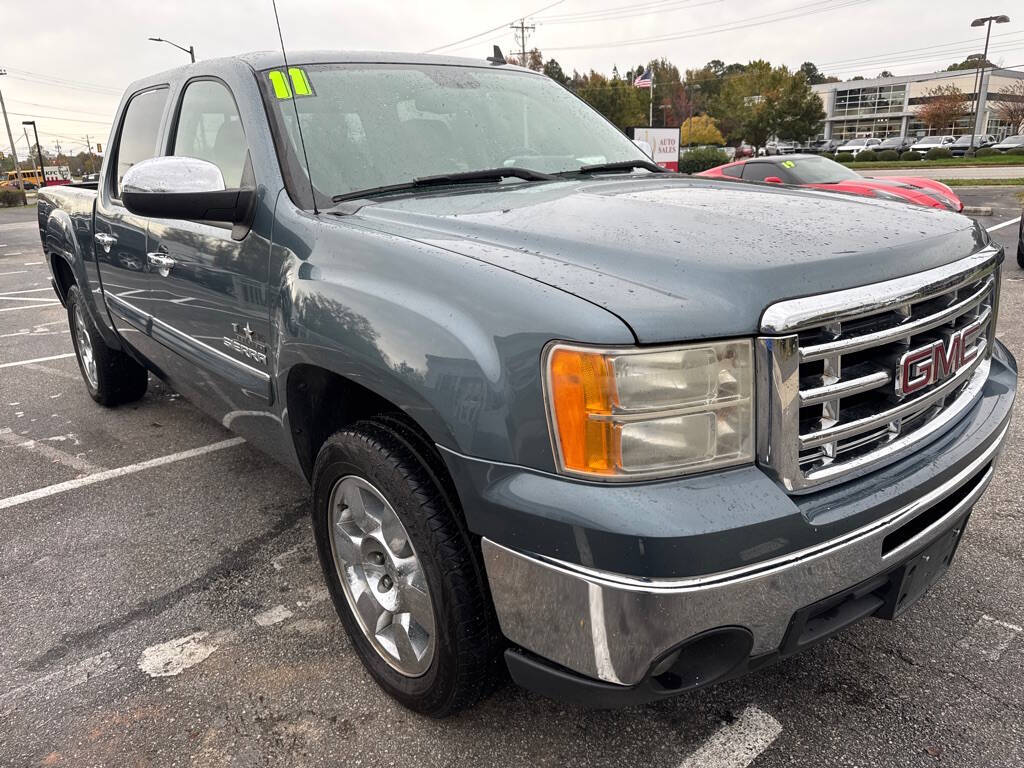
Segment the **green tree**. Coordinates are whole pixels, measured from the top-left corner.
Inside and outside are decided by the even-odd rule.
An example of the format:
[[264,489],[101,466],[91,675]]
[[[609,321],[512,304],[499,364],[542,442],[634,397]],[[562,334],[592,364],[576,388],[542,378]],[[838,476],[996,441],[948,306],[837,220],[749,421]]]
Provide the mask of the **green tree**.
[[564,73],[558,61],[554,59],[548,59],[544,64],[542,72],[550,78],[563,85],[569,82],[569,78]]
[[742,74],[726,79],[717,98],[709,104],[708,112],[716,119],[718,127],[730,142],[744,140],[756,146],[762,146],[772,135],[802,141],[817,133],[818,124],[825,118],[821,100],[810,88],[804,72],[791,73],[785,66],[773,67],[768,61],[758,60],[749,63]]
[[[967,58],[962,61],[951,64],[947,67],[945,71],[974,70],[982,66],[979,55],[978,59]],[[989,61],[984,61],[984,67],[994,67],[995,65]]]
[[578,82],[574,72],[574,89],[579,96],[621,129],[633,126],[648,125],[648,106],[649,92],[645,89],[634,88],[631,81],[620,78],[609,78],[592,70],[589,74],[578,77]]
[[765,99],[772,113],[773,131],[779,137],[802,142],[817,134],[819,125],[826,118],[821,98],[812,91],[802,72],[790,74],[780,67],[784,71],[779,73],[780,85],[765,95]]

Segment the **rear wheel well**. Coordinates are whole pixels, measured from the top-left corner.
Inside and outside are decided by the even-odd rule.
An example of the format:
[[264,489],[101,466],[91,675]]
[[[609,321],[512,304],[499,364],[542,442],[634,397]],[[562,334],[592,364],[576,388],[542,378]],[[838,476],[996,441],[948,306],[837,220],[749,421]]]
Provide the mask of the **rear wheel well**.
[[58,255],[51,255],[51,269],[59,295],[63,303],[66,304],[68,291],[71,285],[75,284],[75,279],[71,268],[67,261]]

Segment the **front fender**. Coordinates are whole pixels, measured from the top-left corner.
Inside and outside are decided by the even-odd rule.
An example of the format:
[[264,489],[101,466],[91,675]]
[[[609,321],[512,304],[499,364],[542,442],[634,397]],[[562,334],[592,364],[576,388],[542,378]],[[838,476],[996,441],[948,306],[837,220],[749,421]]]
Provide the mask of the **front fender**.
[[[284,391],[289,370],[298,363],[320,366],[353,381],[404,410],[439,445],[462,454],[554,471],[541,382],[541,350],[553,339],[629,345],[635,339],[622,321],[607,311],[581,299],[508,270],[426,244],[367,229],[335,216],[312,216],[279,204],[274,248],[288,247],[289,257],[280,261],[283,271],[276,319],[279,391]],[[293,216],[306,219],[306,227],[286,220]]]

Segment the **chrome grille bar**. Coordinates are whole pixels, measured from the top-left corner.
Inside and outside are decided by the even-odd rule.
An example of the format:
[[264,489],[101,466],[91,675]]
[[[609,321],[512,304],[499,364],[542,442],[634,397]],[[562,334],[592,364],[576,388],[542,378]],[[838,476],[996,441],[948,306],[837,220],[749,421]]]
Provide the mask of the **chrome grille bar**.
[[[807,492],[843,481],[852,472],[893,462],[942,433],[977,400],[988,374],[998,308],[1000,249],[989,247],[958,262],[904,278],[826,294],[781,302],[766,309],[757,348],[758,382],[758,457],[761,465],[792,493]],[[927,358],[937,373],[916,391],[904,387],[921,369],[900,366],[916,365],[930,349],[942,357]],[[972,348],[964,350],[961,341],[971,329]]]
[[976,292],[969,297],[939,312],[896,325],[896,326],[872,333],[801,348],[801,360],[806,361],[820,360],[834,354],[847,354],[903,339],[941,326],[975,308],[991,294],[995,278],[989,277]]
[[[967,381],[984,358],[979,355],[978,359],[971,365],[962,369],[956,375],[930,391],[926,395],[907,402],[873,416],[853,421],[799,436],[799,445],[802,450],[849,438],[913,415],[932,406]],[[983,348],[986,344],[983,339],[978,345]]]

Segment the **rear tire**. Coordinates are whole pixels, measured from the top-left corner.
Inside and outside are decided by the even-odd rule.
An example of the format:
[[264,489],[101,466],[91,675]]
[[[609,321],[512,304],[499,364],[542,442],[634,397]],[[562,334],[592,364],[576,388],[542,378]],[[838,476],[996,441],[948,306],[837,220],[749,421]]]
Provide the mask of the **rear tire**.
[[75,352],[83,378],[90,396],[99,404],[110,407],[138,400],[145,394],[148,384],[148,372],[143,366],[123,352],[109,347],[100,334],[83,303],[83,296],[77,285],[70,285],[66,302],[70,329]]
[[[319,557],[336,610],[364,666],[385,691],[409,709],[440,719],[471,705],[490,691],[498,677],[498,633],[482,571],[447,484],[417,439],[410,438],[413,430],[392,420],[362,421],[331,435],[319,451],[313,471],[313,524]],[[419,592],[408,592],[413,584],[420,584]]]

